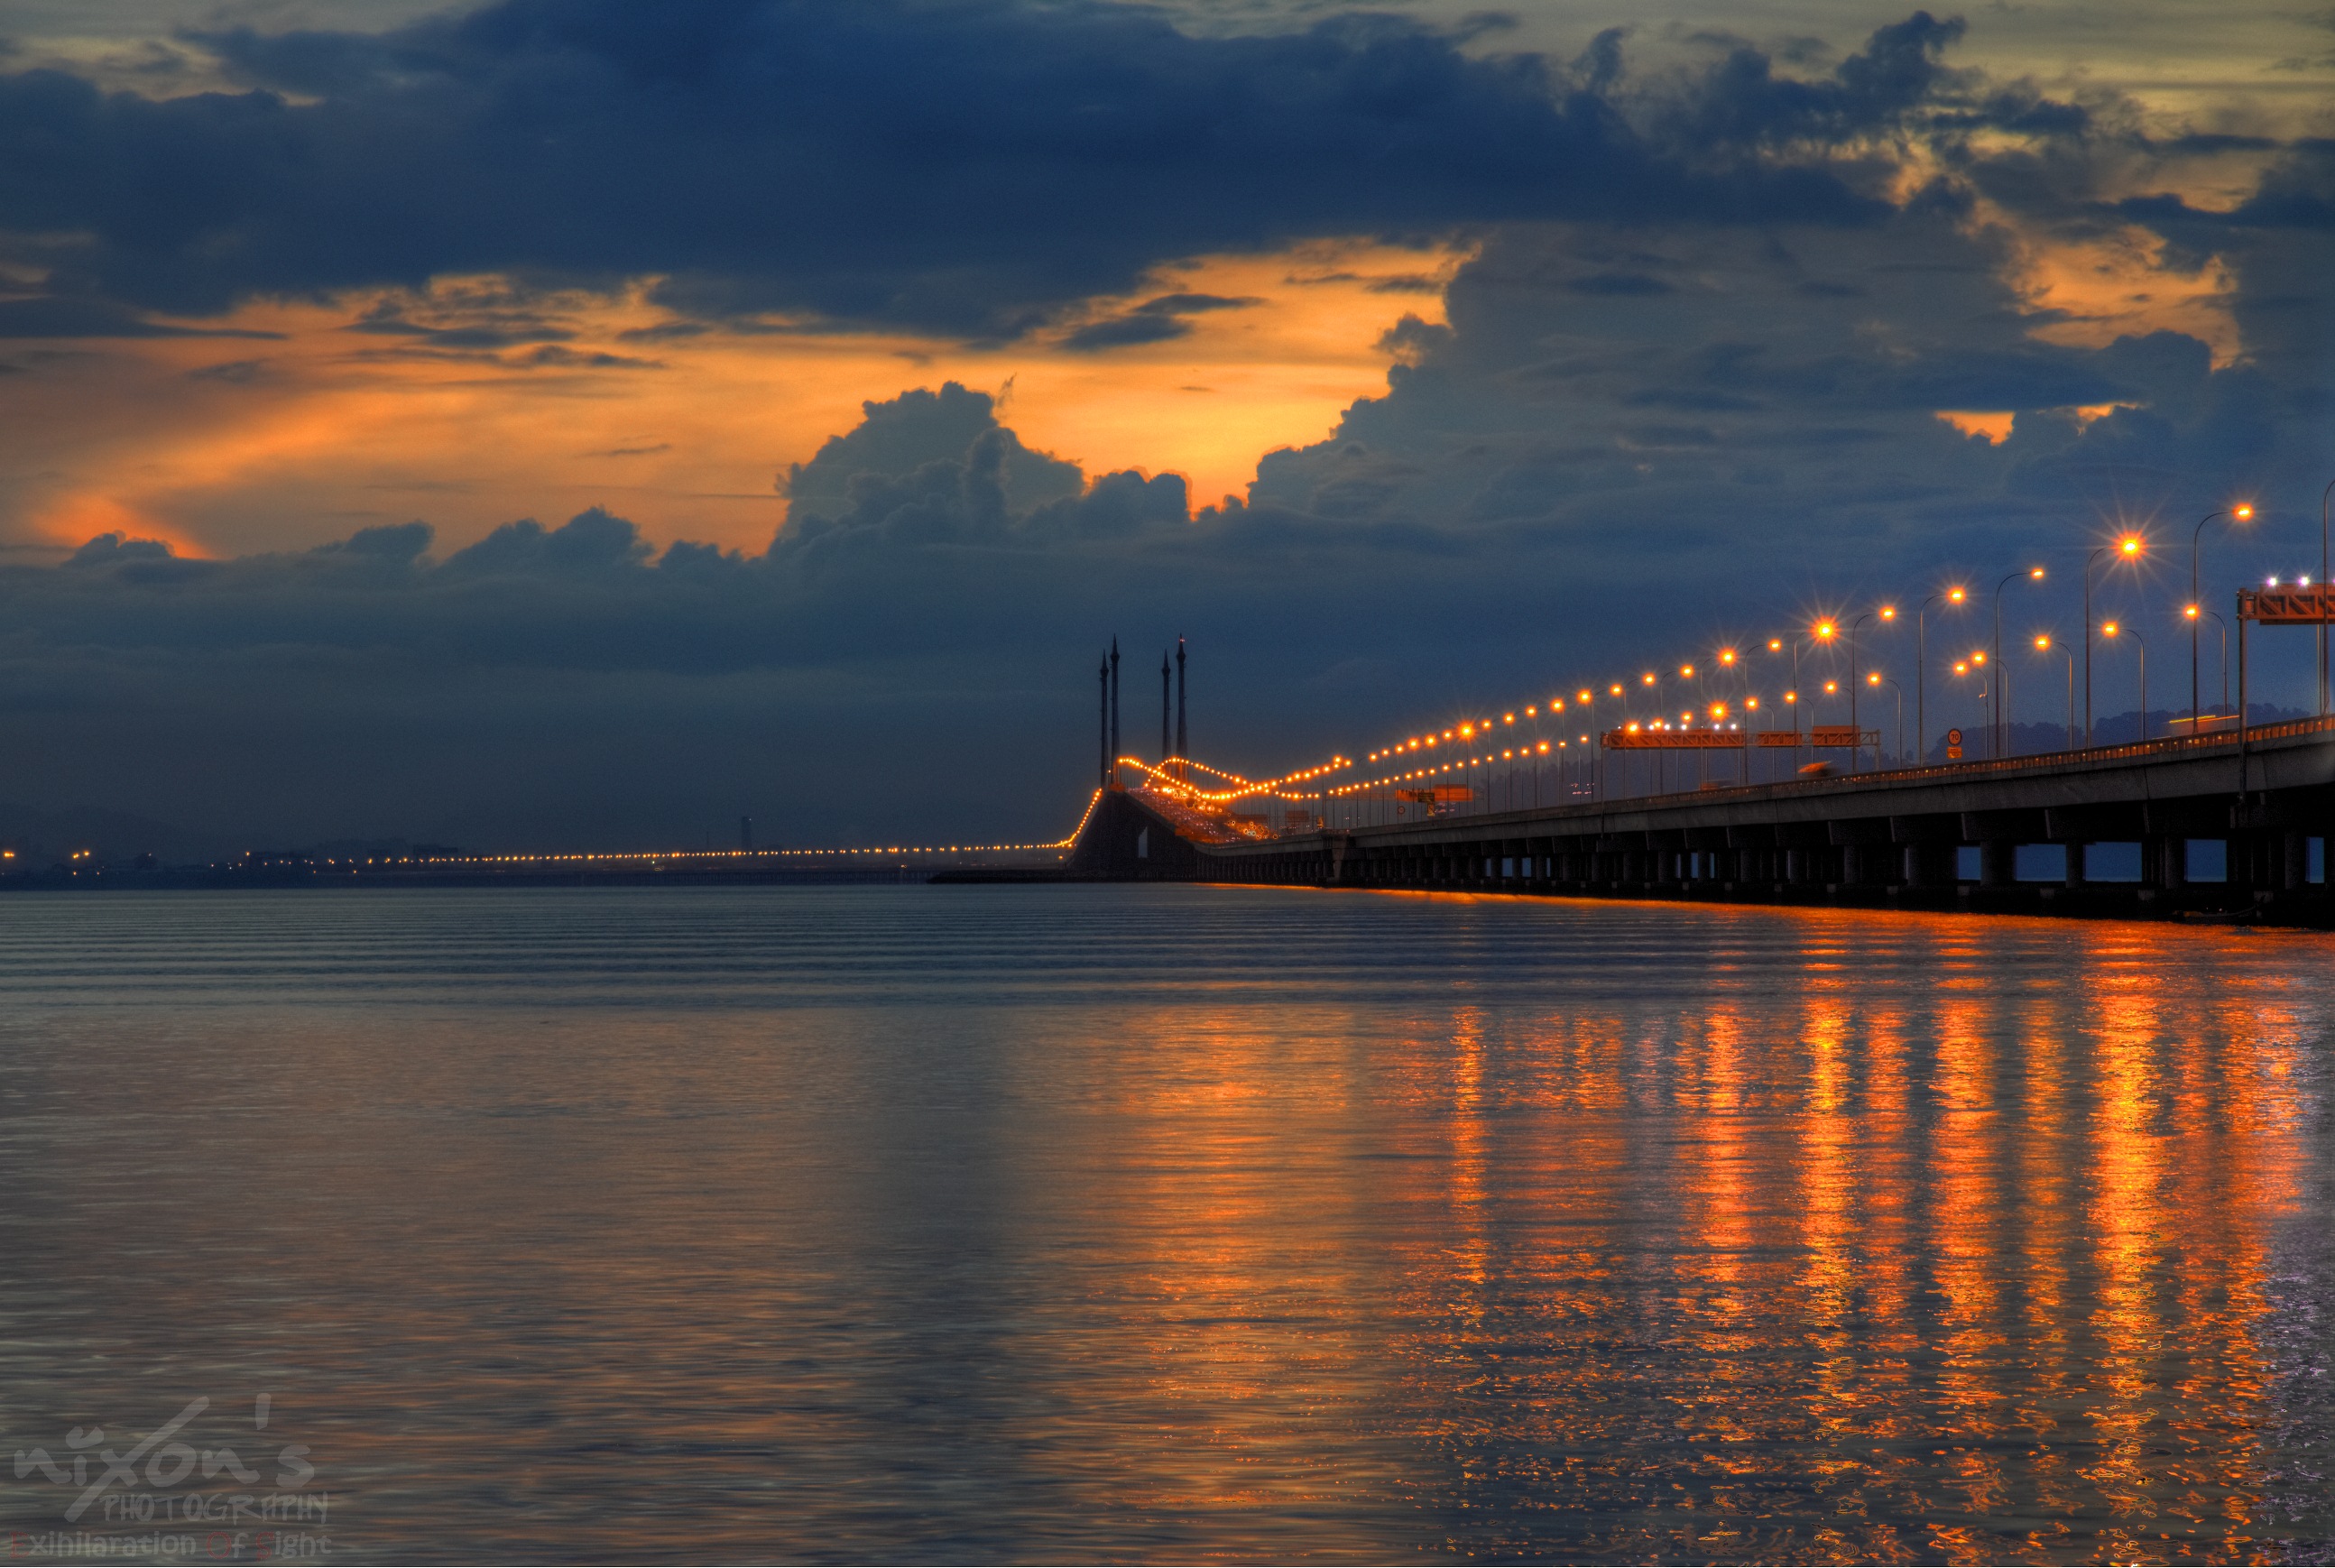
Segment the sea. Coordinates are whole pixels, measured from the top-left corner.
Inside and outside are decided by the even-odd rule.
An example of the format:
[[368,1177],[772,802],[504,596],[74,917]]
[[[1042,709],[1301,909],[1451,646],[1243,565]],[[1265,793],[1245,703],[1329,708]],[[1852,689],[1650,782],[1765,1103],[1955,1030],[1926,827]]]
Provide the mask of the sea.
[[576,1562],[2327,1562],[2335,1538],[2334,937],[2238,928],[1197,886],[902,886],[32,893],[0,898],[0,1526],[15,1561]]

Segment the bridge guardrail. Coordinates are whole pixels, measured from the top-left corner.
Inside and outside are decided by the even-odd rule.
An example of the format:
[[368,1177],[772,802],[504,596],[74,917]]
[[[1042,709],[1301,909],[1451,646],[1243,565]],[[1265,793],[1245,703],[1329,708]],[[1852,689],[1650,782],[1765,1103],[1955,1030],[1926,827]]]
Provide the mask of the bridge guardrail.
[[[2262,741],[2335,731],[2335,714],[2330,716],[2251,725],[2207,733],[2001,758],[1904,768],[1659,794],[1614,797],[1544,810],[1594,816],[1620,806],[1676,800],[1706,804],[1755,797],[1774,798],[1817,794],[1879,780],[1898,783],[1944,781],[2040,769],[2084,762],[2110,762],[2195,751],[2225,751],[2234,757],[2241,749]],[[1317,828],[1277,837],[1307,837]]]

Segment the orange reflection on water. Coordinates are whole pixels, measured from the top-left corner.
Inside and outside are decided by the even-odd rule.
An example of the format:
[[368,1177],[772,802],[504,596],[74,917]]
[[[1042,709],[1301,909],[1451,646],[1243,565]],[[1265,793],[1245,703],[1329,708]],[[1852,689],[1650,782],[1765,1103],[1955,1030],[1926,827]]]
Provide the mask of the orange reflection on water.
[[[248,960],[235,992],[125,1024],[85,976],[34,1006],[17,985],[0,1028],[44,1031],[9,1088],[26,1107],[0,1170],[87,1173],[0,1215],[0,1240],[41,1263],[0,1306],[11,1342],[66,1343],[104,1302],[103,1332],[60,1390],[11,1363],[22,1408],[136,1412],[187,1343],[328,1420],[319,1453],[363,1549],[384,1556],[671,1554],[681,1516],[688,1555],[1180,1561],[1468,1555],[1720,1561],[2280,1561],[2327,1538],[2329,1293],[2326,940],[2044,922],[1215,890],[954,889],[978,915],[954,949],[860,889],[823,905],[800,951],[753,951],[752,982],[670,976],[788,907],[724,892],[670,934],[612,924],[591,984],[654,988],[621,1007],[571,1006],[574,968],[524,998],[347,1008],[344,973],[309,994]],[[532,903],[513,897],[489,924],[420,895],[409,907],[455,994]],[[119,966],[117,905],[73,905],[0,936]],[[327,948],[348,906],[305,902],[264,946]],[[277,1208],[221,1203],[218,1170]]]

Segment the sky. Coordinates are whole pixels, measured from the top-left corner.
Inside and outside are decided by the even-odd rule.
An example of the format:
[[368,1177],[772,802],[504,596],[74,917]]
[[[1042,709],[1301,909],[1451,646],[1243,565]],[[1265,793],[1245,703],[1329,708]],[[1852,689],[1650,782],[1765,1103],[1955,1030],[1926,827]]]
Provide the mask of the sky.
[[[2209,605],[2243,579],[2317,571],[2320,490],[2334,476],[2335,10],[2262,4],[1534,4],[1089,3],[509,0],[490,5],[0,1],[0,835],[81,813],[168,854],[392,837],[503,849],[728,845],[749,813],[764,844],[1050,840],[1073,824],[1092,782],[1095,662],[1120,640],[1126,750],[1156,753],[1155,659],[1188,636],[1194,754],[1262,775],[1962,585],[2002,591],[2007,641],[2078,644],[2088,553],[2127,528],[2150,540],[2139,566],[2103,566],[2093,593],[2152,649],[2151,707],[2185,707],[2191,530],[2238,500],[2258,516],[2199,536]],[[2267,698],[2316,706],[2309,634],[2280,633],[2260,650]],[[1989,621],[1946,618],[1924,677],[1940,725],[1971,704],[1943,666]],[[2063,667],[2013,666],[2020,718],[2055,718]],[[2123,646],[2096,653],[2103,713],[2136,706]],[[1875,632],[1866,662],[1913,685],[1911,639]]]

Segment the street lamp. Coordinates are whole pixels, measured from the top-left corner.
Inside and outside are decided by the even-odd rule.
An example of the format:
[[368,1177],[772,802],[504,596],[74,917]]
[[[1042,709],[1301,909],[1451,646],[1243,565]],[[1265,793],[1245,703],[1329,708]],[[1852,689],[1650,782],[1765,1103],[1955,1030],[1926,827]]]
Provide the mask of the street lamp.
[[2114,545],[2097,547],[2087,557],[2084,575],[2085,653],[2084,665],[2084,744],[2088,749],[2092,743],[2091,659],[2093,634],[2091,607],[2091,581],[2093,566],[2101,555],[2113,553],[2119,559],[2136,559],[2146,549],[2146,538],[2136,533],[2127,533],[2117,539]]
[[[2075,749],[2076,741],[2074,695],[2074,665],[2072,653],[2061,647],[2060,651],[2067,663],[2067,743],[2069,750]],[[2039,652],[2047,653],[2052,650],[2052,641],[2048,634],[2036,635],[2033,645]]]
[[1926,676],[1925,628],[1926,609],[1933,603],[1942,598],[1951,605],[1959,607],[1966,602],[1966,590],[1959,586],[1927,595],[1917,608],[1916,711],[1916,732],[1917,752],[1922,759],[1926,757],[1925,688]]
[[[2210,513],[2199,520],[2193,531],[2192,572],[2192,595],[2185,612],[2192,634],[2192,733],[2200,731],[2198,620],[2203,612],[2200,596],[2199,553],[2203,527],[2216,518],[2226,516],[2237,522],[2250,521],[2253,515],[2253,506],[2242,504],[2235,507]],[[2325,712],[2325,684],[2321,674],[2321,712]],[[2322,555],[2325,555],[2324,516],[2322,521]]]
[[[2320,714],[2323,719],[2329,712],[2330,685],[2328,657],[2328,627],[2323,618],[2318,627],[2320,674]],[[2322,605],[2329,591],[2330,559],[2329,551],[2329,497],[2335,494],[2335,481],[2331,481],[2322,492],[2322,569],[2320,578]]]
[[1896,711],[1894,756],[1897,766],[1904,766],[1904,755],[1903,748],[1903,689],[1895,680],[1886,678],[1877,672],[1869,672],[1866,676],[1866,683],[1876,688],[1885,683],[1894,692]]
[[[1851,658],[1850,702],[1851,727],[1855,735],[1851,750],[1850,772],[1855,772],[1861,755],[1861,731],[1858,728],[1857,698],[1859,647],[1857,632],[1865,622],[1874,618],[1875,612],[1868,612],[1856,616],[1847,626],[1847,638]],[[1884,607],[1878,613],[1885,619],[1894,619],[1894,608]]]
[[[1817,622],[1811,629],[1812,640],[1829,650],[1833,648],[1838,631],[1836,624],[1829,618]],[[1836,693],[1836,682],[1826,682],[1824,689],[1828,696]],[[1797,686],[1797,658],[1796,654],[1795,670],[1795,685]],[[1832,667],[1836,669],[1836,662]]]
[[[1982,674],[1987,657],[1982,650],[1974,652],[1965,659],[1956,661],[1952,667],[1952,673],[1957,678],[1976,674]],[[1991,686],[1984,686],[1976,695],[1984,713],[1991,694]]]
[[2001,757],[2008,752],[2007,712],[2008,698],[2007,667],[2002,663],[2000,602],[2002,586],[2022,576],[2032,581],[2041,581],[2045,576],[2045,569],[2039,566],[2021,573],[2010,573],[1999,582],[1992,596],[1993,653],[1998,671],[1994,720],[1994,743],[1991,750],[1993,756]]
[[2204,613],[2216,621],[2220,634],[2220,679],[2221,694],[2217,709],[2229,708],[2229,629],[2227,621],[2216,612],[2207,611]]
[[2145,742],[2146,739],[2146,646],[2143,637],[2113,621],[2103,624],[2102,632],[2105,636],[2113,638],[2119,634],[2130,635],[2138,651],[2139,689],[2140,704],[2138,722],[2138,738]]

